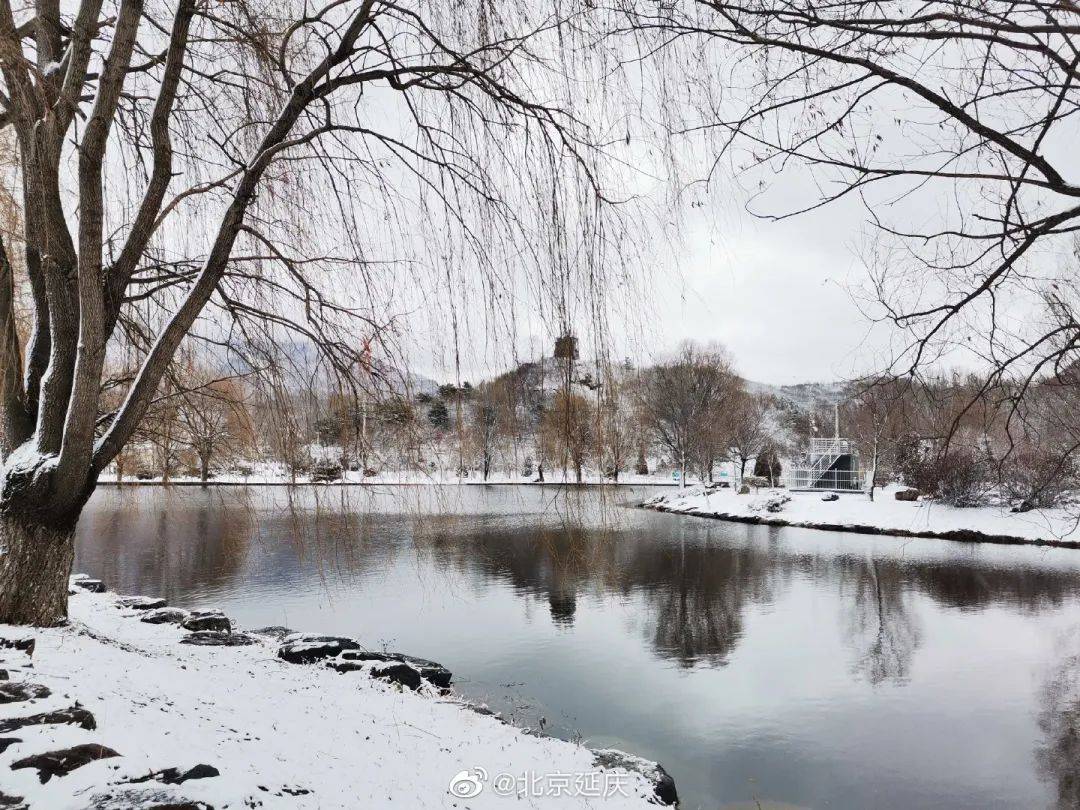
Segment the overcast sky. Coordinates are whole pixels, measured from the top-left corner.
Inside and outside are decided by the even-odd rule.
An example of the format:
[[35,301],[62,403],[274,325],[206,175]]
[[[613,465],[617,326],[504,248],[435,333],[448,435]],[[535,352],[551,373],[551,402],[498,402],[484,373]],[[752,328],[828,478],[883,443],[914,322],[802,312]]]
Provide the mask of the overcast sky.
[[[864,212],[858,204],[840,204],[777,223],[753,217],[734,196],[729,204],[703,210],[682,224],[678,243],[660,248],[641,270],[645,292],[643,300],[629,302],[629,312],[617,307],[611,314],[612,356],[646,364],[674,351],[682,340],[723,344],[731,353],[740,375],[759,382],[786,384],[846,379],[884,366],[888,330],[874,329],[857,304],[859,289],[865,290],[866,274],[858,255]],[[477,380],[492,376],[510,365],[504,334],[477,323],[461,339],[461,379]],[[439,309],[426,313],[428,338],[409,350],[411,367],[441,382],[454,379],[452,346],[438,337],[447,335],[446,313]],[[518,322],[518,360],[534,359],[542,344],[547,354],[551,353],[551,323],[528,323],[527,315]]]
[[859,211],[843,205],[779,222],[765,221],[746,214],[730,214],[712,226],[702,221],[689,227],[673,285],[662,289],[656,305],[660,313],[661,339],[672,347],[681,340],[717,341],[730,348],[741,374],[757,381],[782,384],[847,378],[872,367],[884,348],[883,336],[870,330],[870,323],[860,311],[856,296],[867,278],[857,255],[861,222]]

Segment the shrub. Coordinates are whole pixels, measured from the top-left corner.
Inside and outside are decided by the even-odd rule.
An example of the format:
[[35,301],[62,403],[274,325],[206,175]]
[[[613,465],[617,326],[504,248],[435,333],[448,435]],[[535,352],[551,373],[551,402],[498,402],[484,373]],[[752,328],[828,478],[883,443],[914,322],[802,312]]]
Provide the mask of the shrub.
[[321,462],[314,467],[311,476],[311,482],[328,482],[342,479],[343,471],[341,465],[331,462]]
[[987,465],[972,450],[962,447],[951,447],[943,451],[935,451],[924,447],[909,448],[899,457],[900,468],[904,483],[945,503],[959,507],[971,507],[985,502],[989,490]]
[[1066,495],[1076,488],[1078,475],[1077,464],[1071,456],[1039,450],[1034,448],[1018,448],[1009,454],[1001,468],[1003,489],[1009,498],[1018,501],[1022,510],[1051,507],[1060,504]]
[[964,507],[976,506],[984,502],[987,494],[987,477],[985,468],[971,451],[965,450],[950,451],[939,457],[938,464],[938,495],[941,500],[953,506]]
[[647,462],[643,453],[639,453],[635,467],[635,474],[640,475],[648,475],[649,471]]
[[753,472],[754,476],[767,479],[774,484],[782,477],[782,465],[779,459],[776,448],[770,444],[756,457]]

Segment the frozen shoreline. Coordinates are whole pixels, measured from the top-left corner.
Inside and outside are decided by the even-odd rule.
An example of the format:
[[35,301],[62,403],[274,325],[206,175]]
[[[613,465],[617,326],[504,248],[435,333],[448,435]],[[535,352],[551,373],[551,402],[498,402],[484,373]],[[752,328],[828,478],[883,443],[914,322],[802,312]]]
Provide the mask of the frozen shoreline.
[[[555,808],[595,807],[630,808],[656,804],[659,793],[674,791],[669,778],[655,764],[616,752],[598,752],[580,745],[519,730],[424,680],[414,692],[406,682],[423,668],[405,672],[405,682],[372,677],[373,662],[357,644],[357,655],[338,671],[317,655],[306,665],[281,660],[281,644],[274,634],[230,632],[244,646],[197,646],[179,625],[143,623],[147,611],[120,606],[117,594],[92,593],[75,586],[70,602],[70,624],[61,628],[31,630],[0,625],[0,666],[9,676],[0,689],[30,690],[31,697],[0,704],[0,796],[19,796],[33,808],[148,807],[170,802],[202,802],[182,806],[510,808],[523,798],[532,805]],[[91,753],[92,761],[41,783],[37,765],[13,768],[26,758],[63,749]],[[463,772],[482,787],[467,803],[448,787]],[[20,725],[20,719],[52,712],[62,712],[31,725]],[[34,639],[32,656],[11,646],[20,640]],[[310,642],[301,638],[291,649],[304,651]],[[103,751],[120,755],[97,759]]]
[[[895,499],[896,486],[881,488],[872,502],[862,493],[843,494],[836,501],[824,501],[822,492],[790,492],[778,489],[763,489],[748,495],[738,495],[734,489],[720,489],[709,492],[698,486],[663,494],[643,502],[641,506],[657,511],[751,524],[906,537],[919,537],[957,541],[1046,546],[1080,549],[1080,528],[1075,517],[1061,509],[1035,510],[1024,513],[1013,513],[1003,507],[956,508],[931,501],[903,502]],[[791,498],[776,511],[767,508],[769,500],[785,495]]]

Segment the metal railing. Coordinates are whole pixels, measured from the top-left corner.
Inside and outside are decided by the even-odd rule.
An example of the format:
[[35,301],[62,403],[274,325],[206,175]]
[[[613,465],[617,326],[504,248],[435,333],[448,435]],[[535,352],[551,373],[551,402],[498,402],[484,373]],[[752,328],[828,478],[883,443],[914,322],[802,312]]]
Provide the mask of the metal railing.
[[782,480],[787,489],[798,490],[846,491],[860,491],[864,488],[865,470],[838,470],[814,471],[806,467],[794,467]]
[[809,450],[811,454],[850,454],[855,452],[855,443],[848,439],[836,438],[811,438]]

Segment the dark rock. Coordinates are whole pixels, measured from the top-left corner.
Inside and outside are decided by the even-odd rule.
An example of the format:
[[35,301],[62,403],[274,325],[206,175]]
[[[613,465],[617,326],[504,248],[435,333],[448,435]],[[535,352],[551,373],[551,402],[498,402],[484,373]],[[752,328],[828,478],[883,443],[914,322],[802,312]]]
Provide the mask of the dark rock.
[[249,631],[255,634],[272,638],[279,641],[294,633],[291,629],[283,626],[269,626]]
[[0,704],[18,702],[48,697],[52,691],[43,685],[25,682],[6,681],[0,684]]
[[39,725],[69,724],[78,725],[87,730],[96,730],[96,722],[92,714],[83,707],[77,705],[69,708],[22,717],[0,719],[0,733],[8,733],[28,726]]
[[197,764],[179,776],[175,783],[179,784],[189,780],[215,777],[220,775],[219,770],[213,766],[205,764]]
[[671,806],[677,805],[679,801],[677,791],[674,780],[661,765],[657,764],[654,782],[654,790],[657,798],[661,804]]
[[146,787],[137,789],[126,788],[99,793],[92,796],[85,810],[215,810],[212,806],[203,802],[191,800],[177,795],[171,787]]
[[220,631],[227,632],[231,631],[231,624],[228,618],[220,611],[213,610],[209,611],[193,611],[188,618],[181,622],[182,627],[190,631]]
[[908,488],[909,489],[898,490],[894,495],[896,501],[913,502],[918,500],[920,493],[917,489]]
[[22,742],[22,739],[11,737],[0,738],[0,754],[2,754],[12,745]]
[[346,673],[362,671],[368,669],[368,662],[360,661],[354,661],[334,659],[327,662],[327,666],[335,670],[340,673]]
[[22,637],[0,637],[0,648],[17,650],[23,652],[32,657],[35,649],[35,639],[30,636],[24,636]]
[[278,651],[278,656],[291,663],[306,664],[328,658],[336,657],[346,650],[358,650],[361,645],[353,639],[345,637],[325,636],[306,634],[296,634],[286,637]]
[[660,764],[629,755],[614,749],[594,751],[594,766],[604,770],[621,770],[639,773],[652,783],[656,803],[671,806],[678,805],[677,790],[673,779]]
[[419,689],[422,681],[419,671],[408,664],[400,662],[393,662],[384,664],[375,664],[370,671],[372,677],[399,684],[413,690]]
[[395,656],[390,654],[360,649],[350,649],[342,652],[338,658],[349,661],[371,661],[386,662],[400,659]]
[[179,643],[200,646],[226,646],[231,647],[252,645],[259,642],[256,638],[245,633],[210,630],[194,631],[181,639]]
[[180,624],[189,618],[191,614],[186,610],[180,608],[168,607],[148,610],[145,614],[140,617],[140,621],[153,624]]
[[118,606],[141,611],[153,610],[166,607],[167,603],[165,599],[142,596],[125,596],[118,599]]
[[181,784],[185,781],[219,776],[220,772],[213,766],[205,764],[199,764],[181,773],[180,768],[172,767],[163,769],[159,771],[152,772],[144,776],[129,780],[132,783],[140,783],[155,780],[172,785]]
[[0,669],[0,681],[5,681],[9,680],[9,672],[5,669]]
[[435,686],[442,688],[448,688],[452,680],[452,673],[447,668],[436,662],[407,655],[394,653],[389,657],[408,664],[419,671],[422,678]]
[[24,802],[23,797],[13,796],[0,791],[0,808],[5,808],[5,810],[23,810],[30,806]]
[[37,769],[39,780],[44,784],[54,776],[63,776],[88,763],[102,759],[120,756],[116,751],[98,744],[83,744],[68,748],[27,757],[17,760],[10,765],[12,770],[31,768]]
[[76,579],[73,583],[77,588],[94,593],[104,593],[106,590],[105,584],[101,580],[88,578]]
[[836,493],[829,493],[824,496],[820,499],[824,502],[833,502],[839,500],[839,495]]

